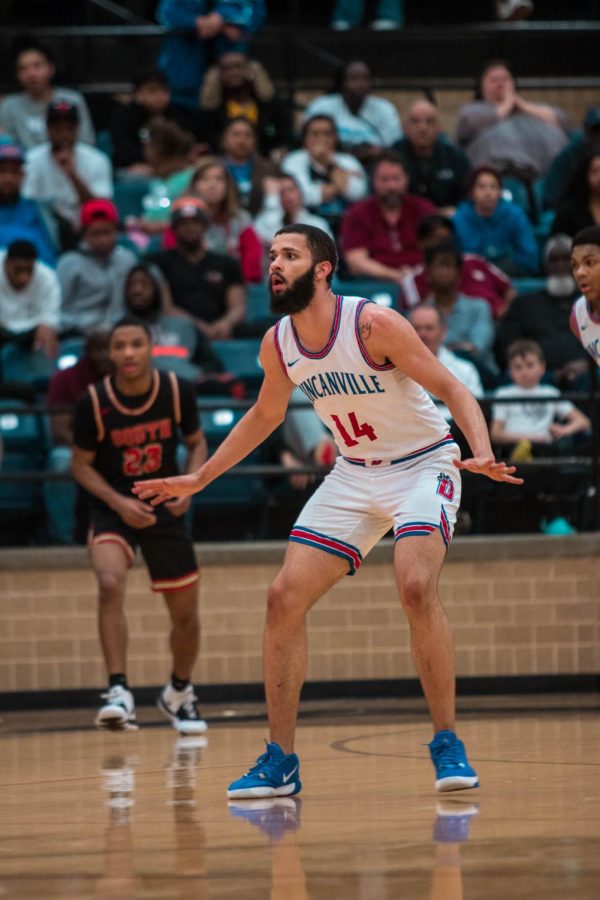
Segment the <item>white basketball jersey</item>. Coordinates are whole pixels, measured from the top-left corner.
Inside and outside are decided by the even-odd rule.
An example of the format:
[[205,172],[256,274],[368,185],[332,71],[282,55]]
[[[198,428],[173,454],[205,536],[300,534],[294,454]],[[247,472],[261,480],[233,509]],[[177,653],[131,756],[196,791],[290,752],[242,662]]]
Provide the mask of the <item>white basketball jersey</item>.
[[321,351],[313,353],[302,346],[291,318],[287,316],[279,321],[275,329],[275,343],[282,367],[288,376],[310,399],[319,417],[332,433],[340,451],[345,458],[372,465],[420,456],[453,441],[446,423],[423,388],[390,363],[379,365],[371,359],[362,341],[358,327],[359,316],[364,304],[370,302],[361,298],[338,296],[332,329],[327,343]]
[[573,305],[571,313],[571,327],[582,345],[587,352],[600,367],[600,321],[590,311],[588,303],[585,297],[581,296]]

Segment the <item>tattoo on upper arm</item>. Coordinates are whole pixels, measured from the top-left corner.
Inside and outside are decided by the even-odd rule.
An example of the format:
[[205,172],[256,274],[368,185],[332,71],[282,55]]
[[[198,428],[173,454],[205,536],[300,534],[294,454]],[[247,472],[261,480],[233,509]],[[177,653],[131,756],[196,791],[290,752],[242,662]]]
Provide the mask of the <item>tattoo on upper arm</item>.
[[372,325],[372,320],[373,319],[369,318],[364,321],[360,321],[359,330],[361,337],[363,340],[370,337],[371,333]]

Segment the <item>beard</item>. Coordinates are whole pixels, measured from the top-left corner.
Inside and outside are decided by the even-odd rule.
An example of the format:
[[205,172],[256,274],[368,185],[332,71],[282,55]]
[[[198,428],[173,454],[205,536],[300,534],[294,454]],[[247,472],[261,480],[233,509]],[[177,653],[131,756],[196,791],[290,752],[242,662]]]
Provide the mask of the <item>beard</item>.
[[314,291],[314,278],[315,266],[313,265],[302,275],[297,277],[295,281],[283,291],[274,293],[271,282],[269,282],[270,302],[271,312],[276,315],[286,315],[300,312],[308,306],[312,299]]

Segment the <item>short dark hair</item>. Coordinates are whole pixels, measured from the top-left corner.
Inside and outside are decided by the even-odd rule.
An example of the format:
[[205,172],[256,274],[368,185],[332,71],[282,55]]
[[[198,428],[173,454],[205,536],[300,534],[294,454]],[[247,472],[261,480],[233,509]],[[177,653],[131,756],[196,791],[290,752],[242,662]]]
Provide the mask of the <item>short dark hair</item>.
[[304,235],[310,250],[314,264],[325,261],[331,262],[332,270],[327,278],[327,282],[330,286],[338,263],[338,254],[336,246],[333,240],[326,232],[319,228],[311,225],[301,224],[293,224],[284,227],[276,232],[275,237],[284,234],[299,234]]
[[404,172],[408,174],[406,161],[401,154],[393,150],[385,150],[376,157],[372,164],[370,173],[372,177],[382,163],[386,163],[396,165],[402,168]]
[[150,328],[147,323],[135,316],[129,314],[121,317],[112,327],[110,331],[111,340],[118,328],[127,327],[139,327],[144,331],[150,341],[152,341],[152,333]]
[[55,55],[49,46],[42,42],[32,35],[20,35],[13,40],[10,51],[13,67],[16,66],[19,56],[26,52],[36,52],[42,55],[51,66],[56,64]]
[[529,354],[535,355],[542,363],[546,363],[542,347],[537,341],[526,339],[521,339],[511,343],[507,350],[507,359],[509,363],[516,357],[523,357]]
[[460,268],[462,264],[462,254],[454,241],[444,241],[429,247],[425,251],[425,262],[426,266],[431,266],[437,257],[443,255],[452,257],[456,264],[457,268]]
[[427,238],[441,227],[448,229],[453,235],[455,230],[452,220],[448,217],[441,214],[434,214],[424,217],[419,223],[417,231],[419,242]]
[[305,120],[301,128],[300,139],[303,145],[308,128],[317,120],[323,120],[328,122],[332,127],[337,139],[339,137],[337,126],[335,119],[331,116],[323,113],[324,114],[316,114]]
[[168,79],[162,71],[158,69],[151,69],[138,73],[137,75],[133,80],[133,86],[135,90],[146,84],[158,84],[166,90],[170,90],[170,85]]
[[589,226],[579,231],[574,237],[572,241],[572,248],[584,245],[595,245],[600,246],[600,226],[595,225],[593,226]]
[[36,260],[38,255],[37,247],[32,242],[25,240],[16,240],[7,246],[6,257],[8,259],[19,259]]

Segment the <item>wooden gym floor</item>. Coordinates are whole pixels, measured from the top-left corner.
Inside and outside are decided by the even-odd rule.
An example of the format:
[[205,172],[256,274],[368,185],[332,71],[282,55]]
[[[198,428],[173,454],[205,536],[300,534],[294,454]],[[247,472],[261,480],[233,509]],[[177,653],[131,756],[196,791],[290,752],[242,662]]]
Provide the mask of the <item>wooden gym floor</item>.
[[211,725],[205,740],[180,738],[149,709],[139,710],[140,731],[123,734],[98,733],[90,726],[93,710],[5,715],[0,728],[0,898],[175,898],[201,900],[207,898],[393,900],[599,900],[600,888],[600,721],[597,695],[563,697],[483,698],[461,701],[460,733],[482,780],[480,789],[436,796],[426,746],[431,734],[421,702],[365,701],[304,705],[298,735],[304,789],[299,798],[227,803],[224,789],[259,754],[266,731],[261,708],[206,709]]

